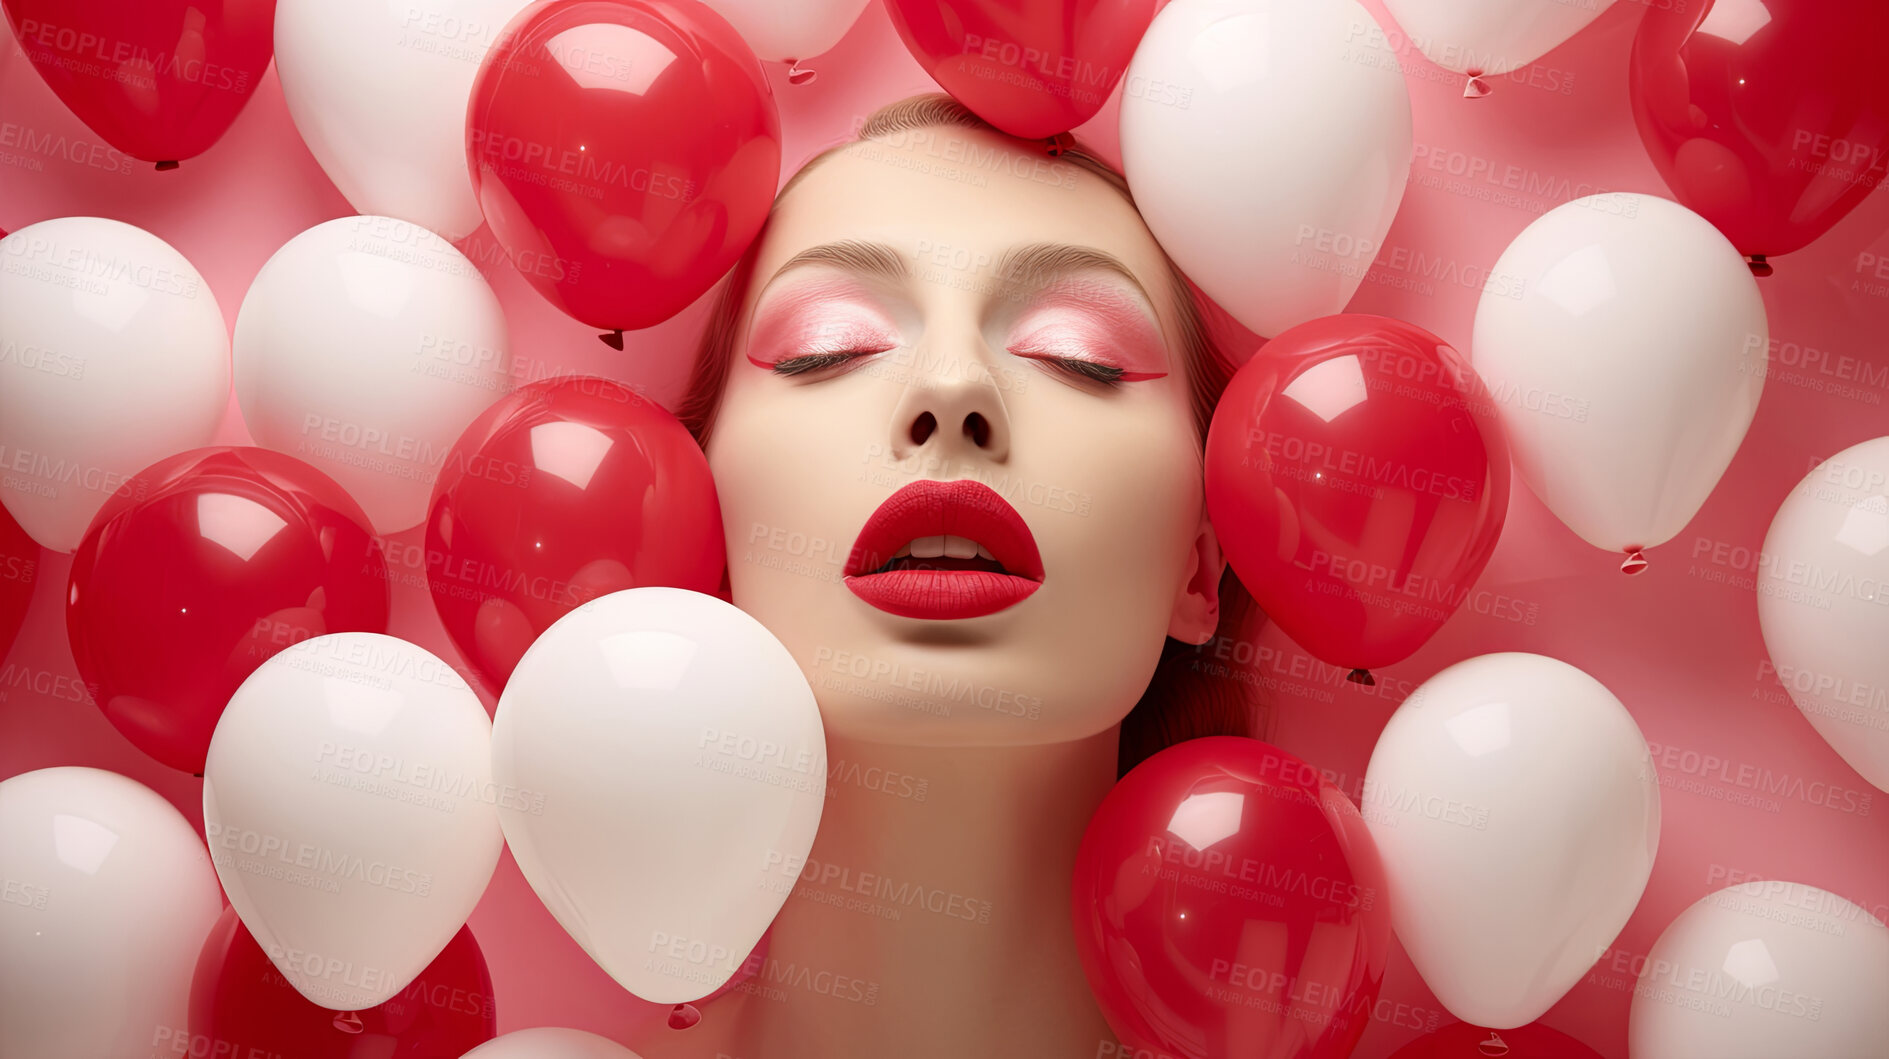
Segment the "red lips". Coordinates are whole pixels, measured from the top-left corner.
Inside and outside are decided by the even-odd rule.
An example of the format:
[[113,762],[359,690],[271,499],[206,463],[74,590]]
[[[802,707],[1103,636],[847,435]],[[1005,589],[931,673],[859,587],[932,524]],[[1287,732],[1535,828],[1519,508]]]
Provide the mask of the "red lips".
[[[1014,508],[990,487],[969,478],[949,481],[923,480],[905,485],[882,503],[859,532],[844,569],[846,586],[869,605],[898,616],[934,620],[970,618],[998,612],[1021,601],[1041,586],[1043,574],[1040,556],[1028,526]],[[990,557],[892,557],[915,539],[952,536],[980,544]]]

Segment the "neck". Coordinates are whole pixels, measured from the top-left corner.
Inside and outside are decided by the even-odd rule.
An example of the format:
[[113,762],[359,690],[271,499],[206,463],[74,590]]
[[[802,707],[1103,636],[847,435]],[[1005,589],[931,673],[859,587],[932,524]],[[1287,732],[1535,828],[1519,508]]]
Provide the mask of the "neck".
[[1013,1055],[1093,1057],[1102,1041],[1113,1041],[1089,992],[1075,949],[1070,906],[1071,872],[1084,827],[1116,778],[1117,727],[1081,741],[1032,747],[944,748],[858,743],[828,736],[828,798],[813,850],[771,932],[769,951],[743,1012],[745,1055]]

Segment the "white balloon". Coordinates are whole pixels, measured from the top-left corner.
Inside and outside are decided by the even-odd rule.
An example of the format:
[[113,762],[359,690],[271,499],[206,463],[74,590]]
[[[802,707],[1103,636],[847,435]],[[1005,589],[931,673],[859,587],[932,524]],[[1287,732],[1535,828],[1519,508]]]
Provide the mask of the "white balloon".
[[813,693],[793,657],[759,621],[714,596],[668,587],[643,587],[605,595],[559,618],[528,649],[499,698],[493,733],[493,777],[503,787],[540,792],[542,798],[501,804],[500,818],[508,844],[526,879],[563,927],[622,987],[651,1002],[674,1003],[702,998],[730,979],[779,911],[812,844],[825,799],[825,739]]
[[231,904],[272,963],[305,998],[328,1009],[355,1010],[377,1005],[401,991],[438,955],[472,913],[496,866],[502,842],[496,807],[503,795],[490,776],[490,723],[479,699],[451,667],[420,647],[387,635],[352,632],[313,637],[268,658],[238,689],[218,721],[209,749],[202,789],[210,856]]
[[189,261],[164,241],[132,225],[95,217],[65,217],[29,225],[0,239],[0,499],[26,533],[47,549],[70,553],[79,546],[92,518],[112,493],[147,466],[178,452],[210,444],[228,403],[230,380],[229,336],[214,294]]
[[1486,288],[1474,321],[1472,359],[1507,430],[1515,469],[1541,500],[1571,529],[1596,547],[1630,553],[1671,540],[1694,517],[1732,459],[1755,413],[1763,389],[1769,328],[1759,290],[1741,254],[1709,222],[1674,202],[1652,195],[1613,193],[1582,198],[1556,207],[1527,226],[1501,255],[1492,273],[1505,281]]
[[464,1054],[460,1059],[638,1059],[636,1053],[603,1037],[579,1030],[550,1027],[539,1027],[508,1033],[493,1039]]
[[1649,953],[1635,989],[1629,1017],[1629,1052],[1633,1059],[1777,1059],[1781,1057],[1875,1057],[1889,1055],[1889,930],[1869,912],[1835,894],[1799,883],[1759,880],[1729,887],[1698,900],[1669,924]]
[[788,61],[812,58],[829,50],[839,42],[858,19],[868,0],[705,0],[708,6],[728,20],[760,59],[774,61]]
[[109,1057],[180,1053],[189,1040],[187,1020],[190,985],[200,949],[223,908],[209,859],[191,824],[163,797],[125,776],[93,768],[61,767],[27,772],[0,782],[0,1031],[0,1055],[24,1057]]
[[1629,712],[1603,685],[1572,665],[1540,655],[1512,652],[1475,657],[1451,666],[1418,686],[1391,717],[1369,760],[1361,808],[1385,867],[1393,926],[1420,974],[1444,1006],[1463,1021],[1496,1030],[1522,1026],[1545,1012],[1579,980],[1626,923],[1650,876],[1659,834],[1659,793],[1649,750]]
[[455,441],[478,414],[512,388],[506,324],[498,299],[470,261],[439,236],[415,224],[387,217],[363,216],[331,220],[301,233],[275,253],[256,276],[239,312],[234,336],[236,393],[256,443],[297,457],[330,475],[360,503],[378,533],[391,535],[423,521],[433,484]]
[[1126,177],[1148,228],[1182,271],[1244,325],[1265,337],[1342,309],[1356,291],[1386,235],[1403,195],[1412,159],[1412,116],[1403,76],[1370,14],[1354,0],[1175,0],[1157,14],[1126,70],[1119,133]]
[[1778,510],[1761,548],[1756,575],[1759,621],[1774,673],[1817,732],[1870,784],[1889,792],[1889,436],[1853,445],[1820,464],[1801,480]]
[[278,0],[274,35],[275,60],[289,114],[318,163],[357,212],[402,218],[456,241],[483,223],[466,162],[466,111],[476,73],[499,32],[530,0]]
[[1444,69],[1471,76],[1495,76],[1532,63],[1588,25],[1613,4],[1611,0],[1387,0],[1384,5],[1423,56]]

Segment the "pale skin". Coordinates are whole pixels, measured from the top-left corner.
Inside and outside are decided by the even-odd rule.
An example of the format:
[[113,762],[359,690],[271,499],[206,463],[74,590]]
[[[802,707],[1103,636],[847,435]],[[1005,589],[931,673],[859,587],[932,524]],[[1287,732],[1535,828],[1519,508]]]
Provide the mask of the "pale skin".
[[[764,235],[708,453],[723,508],[733,601],[779,636],[812,683],[826,729],[829,795],[809,863],[782,866],[782,884],[794,887],[773,927],[769,955],[751,987],[703,1005],[700,1025],[629,1042],[646,1057],[1093,1057],[1113,1038],[1083,978],[1071,924],[1069,881],[1082,831],[1116,776],[1119,723],[1147,686],[1166,637],[1201,644],[1214,634],[1223,559],[1204,510],[1199,437],[1192,422],[1176,305],[1161,252],[1130,204],[1099,177],[995,133],[940,126],[851,146],[826,158],[781,200]],[[967,478],[990,484],[1021,513],[1042,554],[1042,587],[1007,609],[972,619],[924,620],[882,612],[847,590],[839,572],[859,529],[887,495],[911,480]],[[860,349],[852,360],[789,376],[771,365],[813,349]],[[881,247],[875,254],[782,267],[841,240]],[[1108,385],[1054,358],[1069,357],[1129,369]],[[1035,251],[1036,276],[1015,266],[1030,246],[1071,247],[1095,254]]]

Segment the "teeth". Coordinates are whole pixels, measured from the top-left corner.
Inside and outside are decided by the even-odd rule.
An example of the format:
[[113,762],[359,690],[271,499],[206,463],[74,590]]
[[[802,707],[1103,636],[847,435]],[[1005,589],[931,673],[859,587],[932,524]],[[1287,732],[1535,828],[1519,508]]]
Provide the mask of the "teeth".
[[916,538],[904,545],[893,555],[893,559],[904,557],[919,558],[949,557],[963,559],[978,557],[995,562],[994,556],[979,543],[968,538],[950,535],[936,535]]

